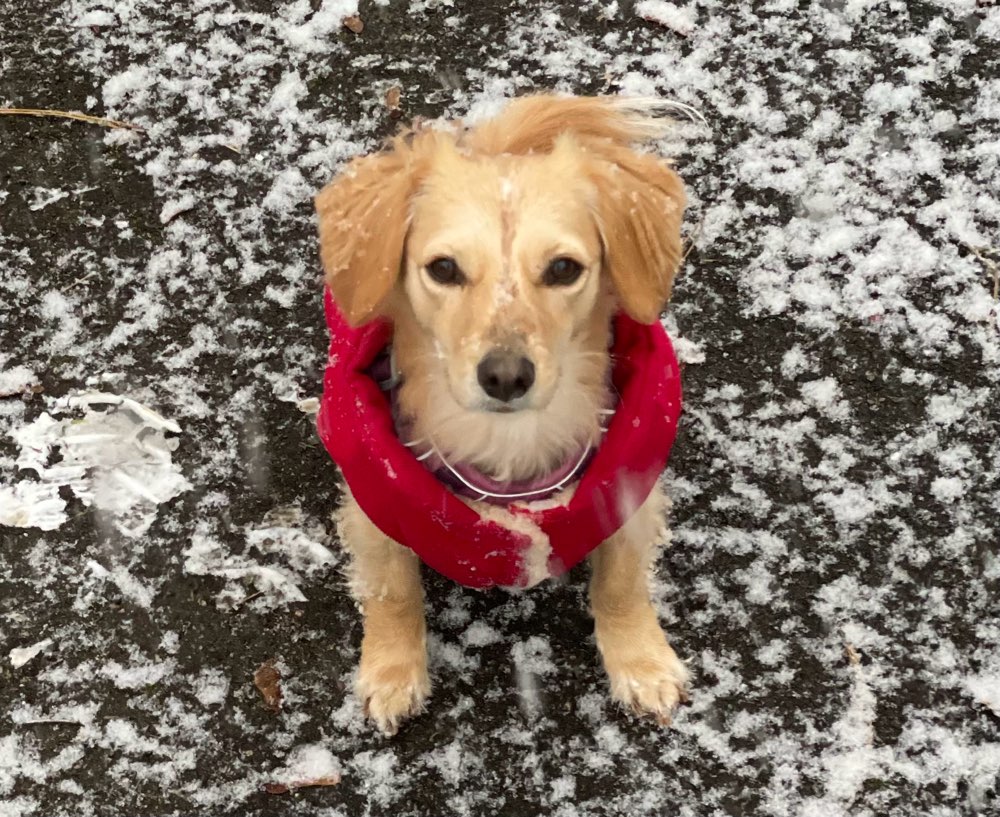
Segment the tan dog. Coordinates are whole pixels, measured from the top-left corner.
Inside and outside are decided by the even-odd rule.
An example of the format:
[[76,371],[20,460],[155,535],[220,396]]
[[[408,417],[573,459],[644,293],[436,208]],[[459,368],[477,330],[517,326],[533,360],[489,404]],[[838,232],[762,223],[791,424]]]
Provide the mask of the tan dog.
[[[404,379],[397,400],[418,437],[430,439],[452,461],[468,463],[498,479],[524,479],[546,473],[600,433],[599,410],[608,403],[610,320],[619,308],[644,324],[658,320],[681,258],[680,228],[685,202],[682,182],[666,162],[634,148],[665,131],[661,102],[619,99],[536,96],[514,101],[497,117],[470,130],[457,125],[411,129],[394,138],[385,151],[353,161],[317,198],[322,259],[328,284],[342,313],[355,325],[383,316],[393,321],[396,364]],[[384,536],[349,495],[340,515],[339,535],[353,555],[352,588],[363,610],[364,628],[357,691],[378,728],[391,735],[405,718],[421,709],[430,691],[426,651],[426,627],[418,558],[407,548]],[[591,602],[597,640],[614,698],[665,723],[685,691],[687,671],[668,643],[649,598],[648,579],[667,502],[658,488],[625,526],[592,554]]]

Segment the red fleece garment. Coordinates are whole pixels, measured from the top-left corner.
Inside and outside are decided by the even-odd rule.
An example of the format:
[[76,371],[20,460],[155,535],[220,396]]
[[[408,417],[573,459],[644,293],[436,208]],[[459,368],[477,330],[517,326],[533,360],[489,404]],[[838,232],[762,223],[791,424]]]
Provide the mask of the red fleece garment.
[[[317,426],[320,438],[339,467],[359,507],[384,534],[413,550],[427,565],[467,587],[524,586],[530,582],[524,564],[531,537],[484,518],[442,484],[397,437],[389,400],[366,370],[392,341],[392,324],[381,320],[354,329],[345,322],[327,289],[324,300],[331,341]],[[515,503],[506,507],[509,512],[529,520],[549,538],[548,575],[557,576],[572,568],[608,537],[621,528],[648,497],[667,462],[681,410],[680,371],[669,339],[660,324],[643,325],[620,313],[614,318],[613,384],[621,398],[606,434],[567,505],[537,510]]]

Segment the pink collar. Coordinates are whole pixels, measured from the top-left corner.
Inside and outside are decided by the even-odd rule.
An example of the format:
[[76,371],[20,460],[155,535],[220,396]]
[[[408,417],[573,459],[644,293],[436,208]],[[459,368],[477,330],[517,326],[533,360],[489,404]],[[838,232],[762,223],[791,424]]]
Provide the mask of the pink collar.
[[416,456],[438,480],[459,497],[501,506],[508,506],[514,503],[524,503],[539,502],[550,498],[578,480],[595,454],[596,448],[590,444],[575,452],[563,463],[551,472],[530,480],[498,481],[470,465],[461,463],[451,464],[433,448]]
[[341,470],[353,496],[367,516],[387,536],[413,550],[432,568],[469,587],[526,586],[568,570],[624,525],[650,494],[667,461],[681,409],[680,373],[669,339],[660,324],[641,325],[622,313],[615,317],[612,382],[620,400],[601,444],[579,471],[575,490],[565,504],[542,507],[514,498],[489,512],[469,505],[427,468],[398,438],[390,402],[371,373],[372,365],[392,340],[392,325],[384,321],[353,328],[346,324],[327,290],[325,300],[331,343],[317,428],[322,441]]

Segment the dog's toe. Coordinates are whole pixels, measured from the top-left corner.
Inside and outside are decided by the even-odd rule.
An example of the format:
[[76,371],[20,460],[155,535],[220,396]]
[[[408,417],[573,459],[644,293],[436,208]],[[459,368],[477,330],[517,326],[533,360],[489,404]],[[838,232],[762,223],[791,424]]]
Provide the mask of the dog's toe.
[[686,667],[676,656],[669,647],[658,654],[620,659],[605,660],[611,687],[612,697],[639,715],[651,715],[660,725],[669,726],[674,712],[679,704],[688,700],[687,686],[688,674]]
[[411,664],[386,666],[369,673],[362,671],[358,681],[358,695],[364,703],[365,714],[384,735],[393,736],[405,720],[421,711],[430,693],[430,681],[425,667]]

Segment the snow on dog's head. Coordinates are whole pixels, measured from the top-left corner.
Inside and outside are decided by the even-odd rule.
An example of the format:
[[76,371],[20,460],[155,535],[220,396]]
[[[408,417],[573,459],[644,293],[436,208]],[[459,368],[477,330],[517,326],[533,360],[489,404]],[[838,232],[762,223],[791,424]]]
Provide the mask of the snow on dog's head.
[[623,99],[534,96],[512,102],[499,115],[475,126],[416,127],[400,134],[380,153],[353,161],[317,198],[322,257],[328,284],[341,311],[354,325],[385,316],[395,323],[397,361],[406,378],[399,400],[421,436],[432,436],[445,453],[505,479],[543,473],[598,435],[607,377],[610,316],[619,308],[643,323],[655,322],[668,296],[681,256],[680,228],[685,202],[683,184],[667,162],[634,148],[662,133],[666,122],[652,103]]

